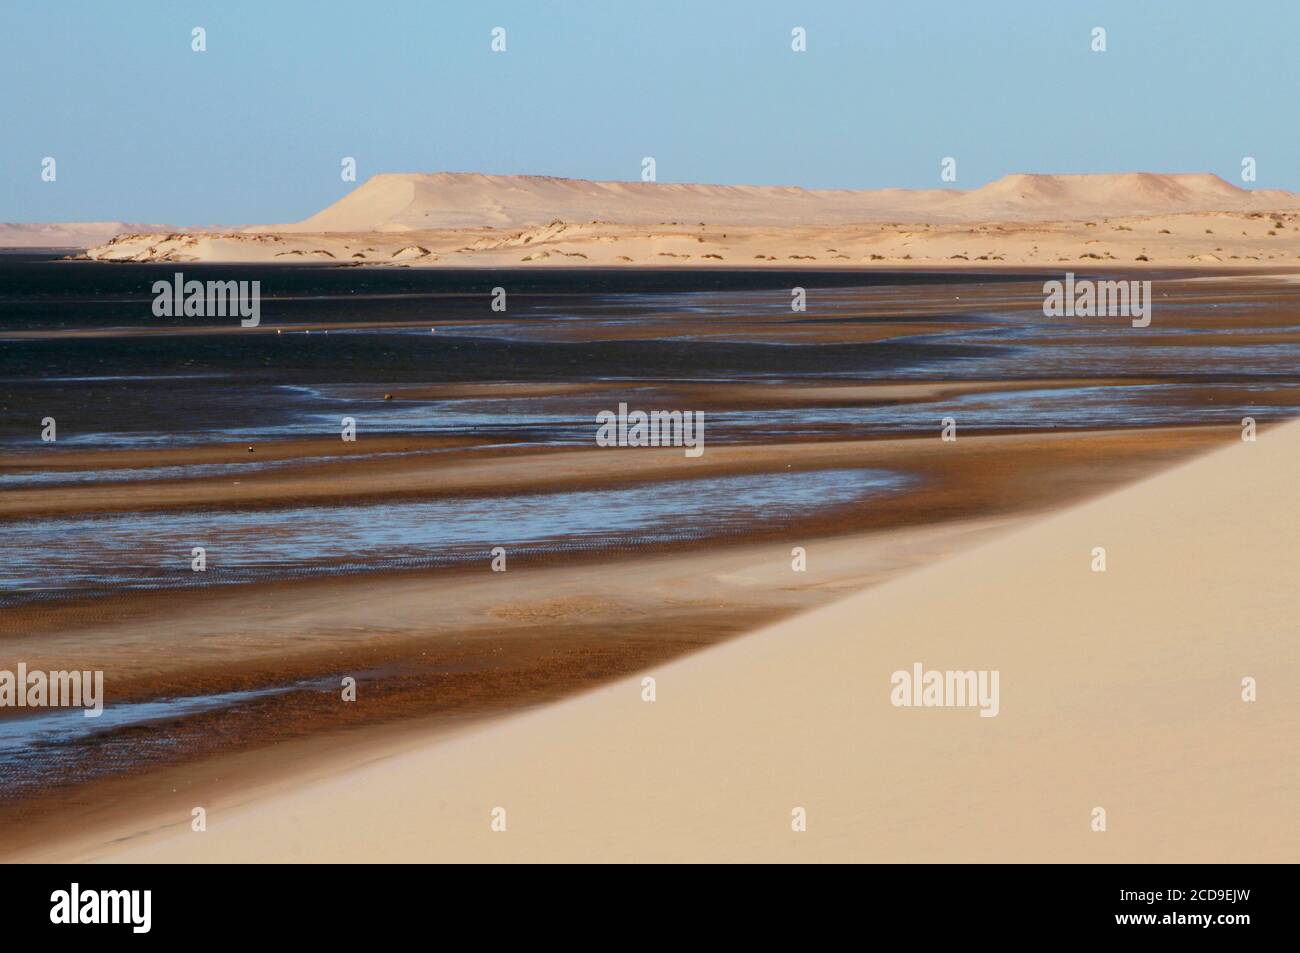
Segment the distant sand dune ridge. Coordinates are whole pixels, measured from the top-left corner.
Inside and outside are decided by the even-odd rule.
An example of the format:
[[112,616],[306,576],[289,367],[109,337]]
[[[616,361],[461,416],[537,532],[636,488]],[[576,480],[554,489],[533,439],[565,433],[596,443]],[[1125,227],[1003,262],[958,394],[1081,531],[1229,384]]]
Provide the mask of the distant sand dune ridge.
[[1176,174],[1010,175],[975,190],[811,190],[794,187],[742,186],[591,181],[540,176],[502,176],[460,173],[376,175],[333,205],[299,223],[268,227],[275,231],[345,232],[540,225],[555,219],[573,222],[601,221],[634,224],[681,222],[736,226],[842,224],[889,221],[944,223],[987,221],[1055,220],[1122,215],[1140,215],[1200,211],[1253,211],[1278,208],[1300,208],[1300,197],[1281,190],[1245,191],[1209,173]]
[[344,266],[513,268],[518,267],[916,268],[1071,267],[1090,265],[1197,268],[1268,267],[1281,271],[1300,268],[1300,196],[1279,190],[1243,190],[1211,174],[1011,175],[978,189],[849,191],[776,187],[610,182],[543,177],[442,173],[376,175],[339,201],[301,222],[221,231],[145,232],[119,235],[85,253],[93,260],[144,262],[323,262]]
[[103,243],[118,234],[165,229],[162,225],[131,224],[119,221],[98,222],[14,223],[0,223],[0,248],[79,248]]

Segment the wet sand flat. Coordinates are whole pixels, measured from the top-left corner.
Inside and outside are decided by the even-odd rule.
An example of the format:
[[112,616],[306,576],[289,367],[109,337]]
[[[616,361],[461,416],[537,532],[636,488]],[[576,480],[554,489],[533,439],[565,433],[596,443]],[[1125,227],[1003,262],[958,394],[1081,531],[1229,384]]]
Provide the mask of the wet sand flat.
[[[68,327],[54,299],[18,309],[31,320],[0,327],[10,359],[0,377],[0,524],[19,545],[1,546],[0,653],[35,668],[102,668],[117,722],[98,732],[64,727],[45,737],[10,711],[0,717],[0,814],[23,831],[14,852],[73,822],[89,838],[188,813],[187,803],[235,804],[307,775],[565,697],[906,575],[1041,518],[1240,439],[1242,416],[1258,416],[1261,433],[1299,408],[1295,347],[1286,328],[1295,290],[1263,281],[1207,285],[1170,274],[1159,333],[1143,337],[1121,325],[1045,323],[1036,278],[1012,275],[826,279],[809,314],[790,312],[788,290],[750,276],[603,276],[584,294],[547,275],[511,314],[485,315],[461,276],[393,276],[400,294],[372,296],[385,321],[331,313],[330,275],[281,269],[302,287],[288,308],[321,307],[330,321],[275,314],[255,333],[112,325],[134,305],[108,297]],[[678,448],[593,448],[594,414],[619,404],[700,410],[708,417],[707,452],[691,459]],[[93,266],[126,289],[153,266]],[[216,538],[205,574],[189,571],[190,545]],[[39,444],[35,424],[47,412],[59,417],[59,442]],[[409,310],[449,307],[432,335]],[[509,570],[493,573],[491,547],[505,539]],[[357,419],[357,441],[339,439],[341,418]],[[357,702],[341,701],[342,678],[357,678]],[[957,421],[955,442],[939,437],[946,416]]]
[[[295,766],[310,766],[360,730],[386,741],[410,733],[413,721],[433,732],[544,701],[653,665],[953,554],[1071,499],[1082,499],[1237,437],[1235,432],[1206,428],[1152,432],[972,437],[946,445],[937,439],[773,448],[775,455],[749,461],[750,466],[829,464],[884,464],[923,476],[915,489],[779,529],[754,520],[727,539],[617,549],[600,553],[560,552],[517,559],[504,574],[491,573],[486,556],[471,568],[366,574],[181,590],[122,592],[105,597],[5,607],[4,652],[37,668],[102,668],[114,704],[292,688],[257,701],[177,718],[64,746],[64,761],[25,784],[9,783],[10,801],[0,811],[38,839],[45,824],[82,816],[86,825],[117,823],[126,814],[156,810],[159,778],[205,798],[230,798]],[[130,739],[145,729],[168,743],[143,756]],[[360,702],[340,705],[340,679],[358,678]],[[791,572],[791,549],[798,544],[808,552],[807,572]],[[116,810],[105,813],[93,791],[113,791]],[[265,758],[291,741],[298,757]],[[214,771],[210,762],[224,757],[235,767]]]
[[[854,859],[956,861],[1122,862],[1157,857],[1166,862],[1294,861],[1300,848],[1292,810],[1298,787],[1288,730],[1295,718],[1294,657],[1273,623],[1295,609],[1287,550],[1297,531],[1289,477],[1297,443],[1293,424],[1267,432],[1258,447],[1239,441],[1192,463],[1007,534],[882,585],[653,672],[659,697],[647,705],[638,675],[564,703],[502,721],[359,748],[345,743],[277,781],[245,764],[261,782],[213,801],[214,782],[198,781],[171,802],[171,815],[99,817],[104,826],[22,852],[24,858],[159,861],[440,859],[516,861],[606,859],[818,860]],[[890,707],[890,674],[918,659],[968,668],[993,657],[1004,675],[998,711],[987,720],[973,709],[918,711]],[[201,835],[190,832],[184,803],[215,803],[217,822]],[[1101,540],[1117,559],[1102,577],[1088,569],[1088,547]],[[1284,689],[1256,703],[1242,700],[1243,674]],[[1256,503],[1249,511],[1214,490],[1230,482]],[[510,813],[509,837],[492,832],[488,820],[503,805]],[[1261,584],[1260,597],[1244,607],[1226,596]],[[1110,836],[1089,825],[1099,809],[1107,812]],[[1246,813],[1266,822],[1248,832],[1234,819]],[[806,815],[807,831],[792,833],[791,814]],[[1153,681],[1163,702],[1152,706]]]

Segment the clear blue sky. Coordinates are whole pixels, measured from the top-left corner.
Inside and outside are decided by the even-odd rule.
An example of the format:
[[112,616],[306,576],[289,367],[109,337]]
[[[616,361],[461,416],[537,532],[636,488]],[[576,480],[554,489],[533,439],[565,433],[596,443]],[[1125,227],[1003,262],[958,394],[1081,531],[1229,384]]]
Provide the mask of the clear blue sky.
[[[1258,187],[1300,188],[1300,132],[1290,107],[1300,84],[1300,2],[984,0],[804,0],[800,2],[689,0],[550,2],[259,0],[0,0],[0,222],[117,219],[178,224],[273,222],[303,218],[356,187],[339,180],[340,157],[356,156],[359,182],[380,171],[474,171],[635,180],[642,155],[656,157],[659,180],[860,188],[939,186],[940,158],[957,157],[958,187],[975,187],[1010,172],[1213,171],[1238,184],[1242,156],[1258,159]],[[507,28],[507,53],[490,52],[490,29]],[[808,52],[790,51],[793,26],[808,29]],[[57,183],[40,181],[42,157],[57,158]],[[1106,27],[1108,52],[1090,51],[1090,31]],[[190,51],[193,26],[207,29],[207,53]]]

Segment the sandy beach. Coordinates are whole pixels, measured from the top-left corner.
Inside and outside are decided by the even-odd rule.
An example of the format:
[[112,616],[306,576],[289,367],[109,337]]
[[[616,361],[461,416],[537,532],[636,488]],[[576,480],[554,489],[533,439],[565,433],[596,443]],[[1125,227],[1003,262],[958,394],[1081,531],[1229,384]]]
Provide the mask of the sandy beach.
[[[1284,628],[1296,610],[1290,549],[1300,530],[1291,478],[1300,448],[1300,423],[1263,431],[1256,442],[1231,441],[1210,455],[1013,531],[870,589],[681,661],[652,667],[656,700],[644,701],[642,674],[544,709],[431,741],[349,751],[309,776],[212,806],[208,830],[192,832],[188,814],[35,851],[38,858],[119,861],[735,860],[1296,862],[1300,846],[1293,810],[1300,784],[1288,733],[1300,712],[1290,686],[1299,674]],[[921,710],[891,706],[891,673],[914,664],[1001,672],[997,716],[983,719],[975,709]],[[1109,562],[1104,574],[1091,569],[1094,546],[1105,545]],[[1245,678],[1258,680],[1258,701],[1242,701]],[[792,810],[806,811],[806,831],[791,830]],[[493,810],[505,808],[506,830],[492,830]],[[1093,830],[1095,808],[1106,811],[1106,830]]]
[[[898,468],[925,475],[925,489],[854,511],[842,508],[794,527],[746,522],[732,539],[647,543],[614,551],[546,552],[515,557],[506,577],[489,572],[484,564],[458,569],[415,569],[189,590],[125,591],[93,598],[22,603],[4,608],[6,654],[43,669],[88,667],[109,672],[116,704],[146,704],[158,698],[201,698],[287,686],[315,686],[256,704],[264,718],[232,722],[225,708],[159,727],[183,749],[184,758],[165,757],[142,776],[113,774],[90,783],[78,772],[48,774],[39,802],[21,798],[6,809],[25,829],[7,842],[11,851],[47,838],[50,827],[109,828],[125,817],[154,816],[160,794],[173,787],[191,797],[196,787],[225,799],[284,775],[287,767],[313,769],[334,746],[359,747],[357,732],[368,728],[374,743],[442,733],[465,722],[531,706],[706,646],[950,555],[1073,499],[1085,498],[1236,437],[1232,428],[1190,428],[1177,430],[967,438],[955,446],[932,439],[723,448],[705,458],[706,473],[754,473],[778,466],[788,480],[847,465]],[[375,496],[427,493],[431,483],[454,495],[457,470],[501,493],[587,483],[655,487],[654,460],[629,468],[622,453],[596,459],[588,452],[511,457],[461,468],[448,459],[417,475],[427,489],[403,482],[406,462],[363,461],[364,482],[355,483],[344,465],[317,466],[310,477],[333,487],[325,502],[356,507]],[[229,505],[304,499],[304,482],[277,478],[249,496],[227,482],[222,494],[204,496],[201,486],[176,484],[189,501],[172,501],[166,486],[142,484],[75,491],[87,511]],[[355,673],[364,685],[363,704],[341,705],[338,694],[320,688]],[[9,491],[14,508],[49,493],[41,513],[60,513],[56,490]],[[791,573],[791,548],[799,544],[812,552],[807,572]],[[681,455],[663,455],[662,468],[680,467]],[[1108,461],[1104,471],[1085,463],[1099,454]],[[177,653],[187,643],[203,651]]]

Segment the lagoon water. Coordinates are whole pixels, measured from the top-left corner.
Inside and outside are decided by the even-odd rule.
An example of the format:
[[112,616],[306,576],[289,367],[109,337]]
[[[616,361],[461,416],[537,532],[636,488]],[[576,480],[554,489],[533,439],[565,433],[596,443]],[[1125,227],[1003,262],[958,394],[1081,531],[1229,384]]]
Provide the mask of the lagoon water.
[[[670,481],[613,489],[241,511],[124,513],[7,522],[0,556],[0,606],[33,599],[130,589],[232,584],[322,573],[404,569],[489,560],[492,548],[503,545],[510,553],[603,548],[723,536],[755,521],[784,526],[814,512],[901,491],[911,480],[904,475],[869,468]],[[192,547],[205,548],[207,571],[191,569]]]
[[[204,331],[181,319],[165,324],[151,314],[151,282],[171,279],[175,266],[65,262],[48,253],[0,254],[0,493],[143,485],[142,508],[151,482],[223,478],[325,464],[345,467],[337,442],[342,417],[357,419],[356,459],[462,452],[445,446],[365,451],[367,436],[445,436],[495,452],[595,446],[595,414],[624,400],[639,408],[704,409],[707,446],[937,435],[941,417],[954,416],[961,434],[1215,424],[1234,425],[1247,414],[1265,422],[1300,413],[1300,347],[1287,339],[1295,327],[1274,315],[1269,338],[1250,340],[1252,307],[1277,309],[1277,302],[1184,300],[1177,321],[1161,300],[1148,330],[1049,322],[1040,315],[1042,275],[813,272],[533,271],[503,273],[281,266],[184,265],[195,278],[262,281],[262,327]],[[602,553],[701,540],[726,541],[756,527],[798,527],[803,520],[883,504],[921,483],[913,474],[855,467],[782,473],[783,460],[769,472],[639,483],[615,488],[451,497],[337,502],[260,508],[223,507],[0,519],[0,620],[70,598],[74,612],[94,615],[104,593],[223,586],[333,574],[488,565],[494,546],[518,554]],[[208,684],[115,704],[96,720],[75,711],[0,716],[0,794],[39,796],[55,768],[72,778],[114,773],[145,760],[168,761],[211,734],[211,726],[276,722],[290,702],[319,703],[322,687],[277,675],[282,685]],[[829,402],[753,400],[765,387],[1002,381],[1006,386],[943,397]],[[299,456],[243,455],[243,444],[319,438]],[[237,462],[188,461],[187,449],[213,443],[239,444]],[[558,383],[572,390],[523,396],[505,385]],[[510,287],[509,313],[489,310],[491,287]],[[1242,325],[1201,329],[1198,318],[1232,314]],[[808,288],[809,312],[790,312],[793,285]],[[57,443],[40,442],[41,419],[58,419]],[[207,571],[191,571],[191,549],[206,549]],[[150,462],[149,454],[114,455],[139,449],[180,451]],[[740,386],[751,400],[732,401],[727,388]]]

